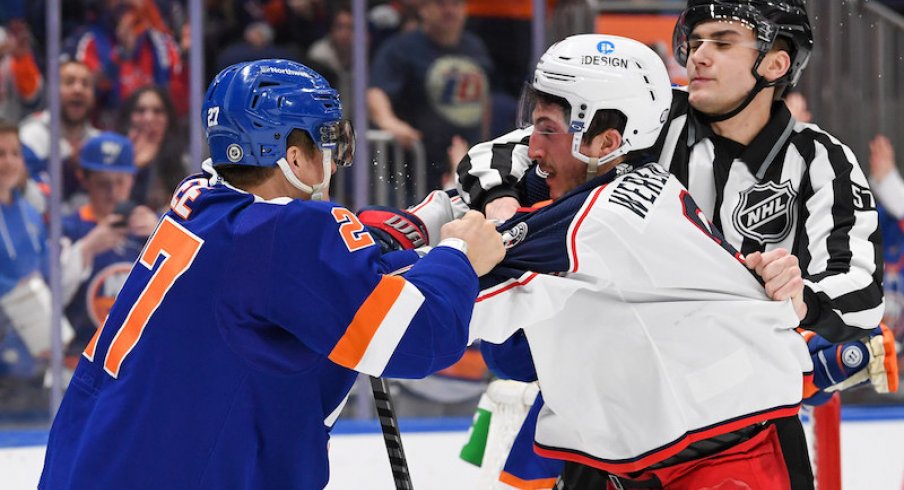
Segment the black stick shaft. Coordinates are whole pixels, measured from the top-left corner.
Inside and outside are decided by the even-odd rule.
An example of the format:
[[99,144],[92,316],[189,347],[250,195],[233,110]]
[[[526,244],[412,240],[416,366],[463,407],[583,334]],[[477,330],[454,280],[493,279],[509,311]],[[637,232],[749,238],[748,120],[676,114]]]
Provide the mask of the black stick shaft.
[[395,484],[397,490],[414,490],[411,480],[395,413],[389,391],[387,382],[381,378],[371,376],[370,380],[376,409],[384,439]]

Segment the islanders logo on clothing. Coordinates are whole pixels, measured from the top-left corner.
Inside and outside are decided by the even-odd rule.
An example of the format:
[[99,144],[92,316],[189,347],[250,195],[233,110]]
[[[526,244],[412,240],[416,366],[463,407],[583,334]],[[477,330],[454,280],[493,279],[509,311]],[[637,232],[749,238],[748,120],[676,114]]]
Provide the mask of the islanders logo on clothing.
[[770,181],[756,184],[743,192],[739,201],[733,212],[733,222],[735,227],[744,237],[755,240],[761,244],[781,242],[787,237],[794,225],[794,216],[793,207],[797,194],[789,180],[778,184]]
[[125,262],[118,262],[103,268],[94,275],[88,285],[86,293],[86,307],[88,315],[95,327],[99,327],[107,316],[118,294],[125,282],[132,268],[133,263]]
[[426,77],[426,90],[429,100],[435,111],[448,121],[460,126],[471,127],[481,123],[484,112],[484,103],[489,95],[489,86],[486,74],[483,68],[472,59],[464,56],[441,56],[428,69]]

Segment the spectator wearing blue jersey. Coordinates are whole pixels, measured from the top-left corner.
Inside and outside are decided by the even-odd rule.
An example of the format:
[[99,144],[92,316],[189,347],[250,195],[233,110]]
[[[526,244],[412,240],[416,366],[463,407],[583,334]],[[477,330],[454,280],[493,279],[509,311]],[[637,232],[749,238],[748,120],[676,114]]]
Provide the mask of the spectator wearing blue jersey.
[[129,200],[136,170],[133,147],[127,137],[111,132],[103,132],[86,141],[79,154],[80,167],[78,175],[88,196],[88,202],[73,213],[63,217],[63,235],[73,243],[74,253],[72,259],[78,264],[66,264],[79,271],[77,283],[71,287],[76,291],[66,308],[66,315],[76,331],[76,338],[69,347],[68,355],[77,356],[103,322],[133,264],[157,222],[157,215],[146,206],[135,206]]
[[329,482],[328,437],[359,372],[386,377],[422,377],[455,363],[465,351],[478,280],[505,256],[501,237],[478,211],[443,226],[438,245],[422,255],[410,249],[383,254],[373,235],[351,211],[327,201],[331,173],[352,161],[354,132],[343,117],[338,95],[318,73],[288,60],[261,60],[234,65],[219,73],[207,91],[202,114],[211,156],[200,174],[187,178],[174,193],[170,206],[132,268],[102,327],[86,346],[50,432],[40,488],[130,488],[321,489]]
[[[0,335],[17,335],[34,359],[46,358],[50,347],[50,328],[51,324],[50,293],[42,275],[46,254],[46,230],[40,215],[23,196],[20,189],[26,170],[16,126],[0,121]],[[67,323],[64,327],[63,336],[65,341],[72,336]]]

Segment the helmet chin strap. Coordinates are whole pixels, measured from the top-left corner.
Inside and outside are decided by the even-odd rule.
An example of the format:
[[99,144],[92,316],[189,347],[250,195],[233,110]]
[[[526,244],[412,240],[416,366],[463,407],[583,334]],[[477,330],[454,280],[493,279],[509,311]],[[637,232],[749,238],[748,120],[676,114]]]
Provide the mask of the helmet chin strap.
[[764,88],[775,86],[783,81],[786,76],[781,77],[774,81],[770,82],[761,75],[757,71],[765,56],[765,52],[761,52],[753,66],[751,71],[755,79],[755,84],[744,100],[734,109],[726,113],[719,115],[710,115],[698,111],[704,123],[708,124],[727,120],[732,118],[742,112]]
[[587,181],[593,178],[598,174],[599,168],[604,166],[614,160],[626,154],[630,151],[630,144],[624,139],[620,146],[611,152],[601,157],[589,157],[579,152],[581,133],[575,134],[576,146],[573,147],[572,154],[575,158],[587,164]]
[[769,82],[766,81],[764,77],[760,76],[759,75],[754,86],[743,101],[734,109],[726,113],[719,115],[712,115],[703,113],[698,111],[703,121],[708,124],[711,123],[724,121],[734,117],[744,110],[763,89],[773,85]]
[[311,200],[319,201],[323,199],[323,193],[324,189],[328,189],[331,176],[331,164],[332,158],[330,149],[322,149],[323,158],[322,162],[323,168],[323,181],[313,186],[310,186],[302,182],[294,173],[285,158],[281,158],[276,162],[285,177],[293,187],[311,195]]

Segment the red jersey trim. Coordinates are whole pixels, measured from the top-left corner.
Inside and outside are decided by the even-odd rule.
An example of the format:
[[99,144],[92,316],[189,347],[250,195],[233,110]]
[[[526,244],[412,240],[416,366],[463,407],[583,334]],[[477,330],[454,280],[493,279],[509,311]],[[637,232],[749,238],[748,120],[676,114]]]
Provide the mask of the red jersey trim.
[[584,209],[571,232],[569,239],[570,246],[572,267],[568,272],[577,272],[579,267],[579,263],[576,248],[576,236],[580,227],[602,192],[607,186],[603,185],[593,192],[592,196],[589,200],[589,203],[585,205]]
[[573,450],[543,446],[535,441],[534,446],[535,452],[541,456],[575,462],[617,474],[624,474],[644,470],[650,466],[677,454],[692,443],[737,430],[753,424],[779,418],[797,415],[800,408],[799,403],[791,406],[778,407],[754,414],[747,415],[693,432],[687,433],[672,442],[634,458],[619,460],[607,460],[598,458]]
[[501,288],[488,292],[485,294],[478,297],[476,302],[480,302],[502,293],[506,292],[517,287],[523,286],[527,284],[537,277],[538,273],[527,273],[516,279],[510,280],[503,284]]

